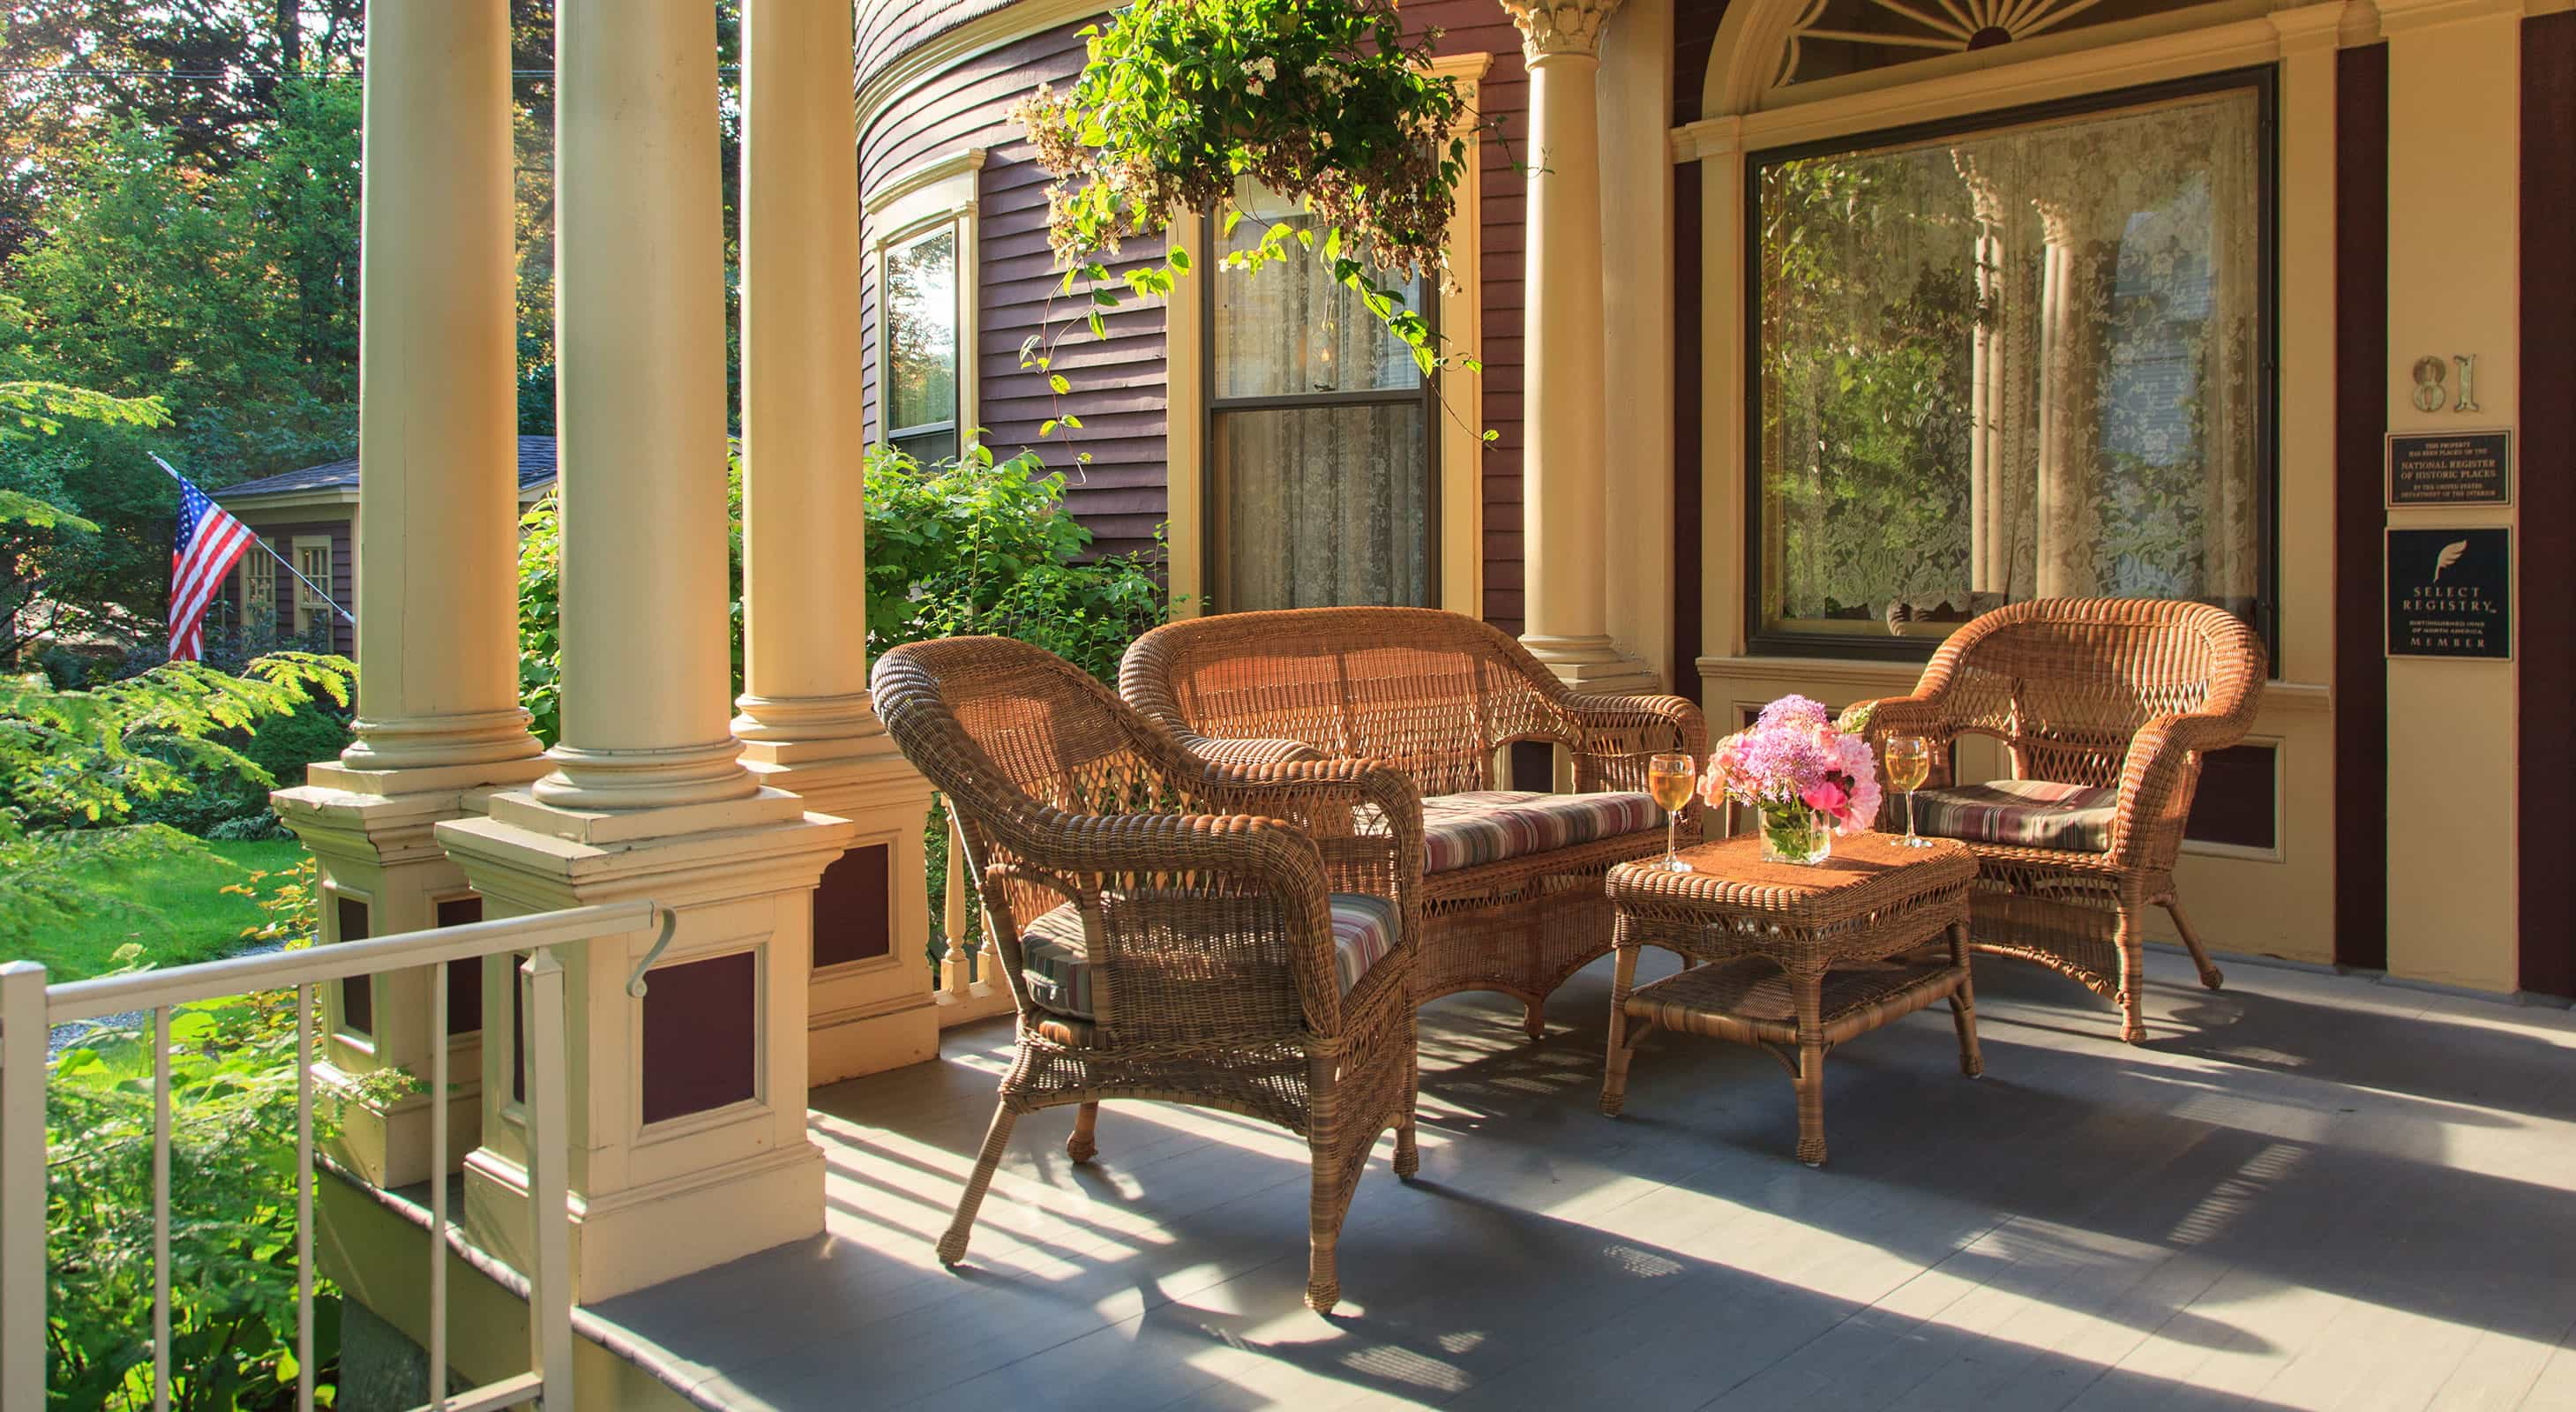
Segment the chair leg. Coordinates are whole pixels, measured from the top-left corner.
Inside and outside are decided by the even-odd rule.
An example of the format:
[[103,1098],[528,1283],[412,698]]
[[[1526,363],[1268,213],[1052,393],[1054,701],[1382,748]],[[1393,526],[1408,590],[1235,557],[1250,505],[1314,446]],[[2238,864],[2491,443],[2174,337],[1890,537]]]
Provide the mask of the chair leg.
[[2197,968],[2202,984],[2209,990],[2216,991],[2222,988],[2224,981],[2223,971],[2210,960],[2201,940],[2190,923],[2176,898],[2166,898],[2162,904],[2172,918]]
[[1543,1002],[1537,1001],[1526,1002],[1525,1017],[1523,1027],[1528,1038],[1534,1042],[1544,1037],[1545,1026],[1543,1011]]
[[975,1168],[967,1184],[949,1228],[938,1244],[937,1253],[942,1265],[953,1266],[963,1260],[980,1203],[989,1186],[1007,1144],[1017,1116],[1006,1104],[998,1104]]
[[1066,1151],[1071,1160],[1078,1165],[1092,1162],[1097,1152],[1095,1133],[1100,1104],[1096,1101],[1079,1104],[1074,1128],[1066,1143]]
[[1393,1167],[1398,1177],[1409,1181],[1419,1172],[1416,1110],[1419,1090],[1418,1057],[1411,1049],[1412,1037],[1409,1033],[1405,1097],[1396,1131],[1396,1146]]
[[2122,1039],[2129,1044],[2143,1043],[2149,1035],[2142,1019],[2143,1003],[2144,960],[2140,934],[2141,929],[2140,904],[2127,903],[2120,910],[2115,940],[2120,970],[2117,1002],[2122,1018]]
[[[1982,1056],[1976,1032],[1973,992],[1973,972],[1962,978],[1959,988],[1950,998],[1950,1005],[1959,1044],[1962,1073],[1973,1079],[1982,1076]],[[1963,924],[1952,929],[1951,944],[1953,963],[1964,971],[1969,969],[1968,930]]]

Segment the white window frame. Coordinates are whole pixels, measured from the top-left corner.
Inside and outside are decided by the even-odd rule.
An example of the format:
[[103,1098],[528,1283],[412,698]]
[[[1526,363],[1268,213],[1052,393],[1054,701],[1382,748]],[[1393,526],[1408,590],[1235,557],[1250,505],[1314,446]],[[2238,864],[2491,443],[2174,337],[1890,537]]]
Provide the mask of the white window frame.
[[267,550],[265,540],[256,540],[250,550],[244,554],[236,571],[241,605],[241,628],[245,633],[262,632],[273,635],[277,618],[275,600],[276,563]]
[[[336,636],[333,610],[325,587],[319,592],[304,581],[310,579],[315,586],[330,585],[336,568],[333,538],[327,535],[294,535],[289,552],[299,577],[294,590],[294,635],[299,641],[314,634],[314,616],[319,613],[323,630]],[[321,572],[317,574],[306,556],[308,550],[319,550]]]
[[891,424],[893,346],[886,306],[888,257],[920,240],[950,230],[955,236],[957,304],[957,438],[960,457],[982,437],[978,335],[980,266],[978,184],[988,149],[969,148],[898,175],[862,198],[867,264],[873,284],[877,344],[874,442],[891,445],[895,429]]

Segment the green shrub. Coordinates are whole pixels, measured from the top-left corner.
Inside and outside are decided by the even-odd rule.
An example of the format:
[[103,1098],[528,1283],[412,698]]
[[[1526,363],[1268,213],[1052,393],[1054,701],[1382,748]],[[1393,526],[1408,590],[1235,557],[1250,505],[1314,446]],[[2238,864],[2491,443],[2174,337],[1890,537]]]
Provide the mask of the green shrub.
[[[976,632],[1015,637],[1056,652],[1109,682],[1129,641],[1167,616],[1167,598],[1151,557],[1136,554],[1084,560],[1092,536],[1062,505],[1065,481],[1030,452],[1004,461],[977,445],[959,462],[926,467],[892,447],[878,446],[864,454],[869,657],[908,642]],[[551,746],[560,740],[560,515],[557,495],[548,494],[523,517],[519,572],[521,696],[539,738]],[[729,456],[733,694],[742,690],[742,467],[738,452]]]

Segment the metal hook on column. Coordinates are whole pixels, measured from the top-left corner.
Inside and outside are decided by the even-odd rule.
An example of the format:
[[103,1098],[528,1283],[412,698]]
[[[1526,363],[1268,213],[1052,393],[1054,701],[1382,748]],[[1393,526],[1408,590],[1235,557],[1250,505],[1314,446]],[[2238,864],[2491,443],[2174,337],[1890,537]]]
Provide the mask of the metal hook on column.
[[639,1000],[645,997],[648,989],[645,976],[671,943],[676,933],[677,916],[675,911],[656,906],[652,909],[659,920],[658,935],[646,954],[635,967],[626,988],[630,996]]

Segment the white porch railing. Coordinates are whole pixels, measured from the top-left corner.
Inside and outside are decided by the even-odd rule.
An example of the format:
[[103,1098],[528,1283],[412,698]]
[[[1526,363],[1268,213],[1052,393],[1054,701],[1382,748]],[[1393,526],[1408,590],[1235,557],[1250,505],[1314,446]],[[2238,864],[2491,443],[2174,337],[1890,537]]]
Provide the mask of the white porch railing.
[[540,1398],[554,1410],[573,1406],[570,1256],[567,1193],[567,1050],[563,968],[553,948],[652,928],[661,916],[656,906],[639,901],[544,913],[47,987],[44,967],[20,961],[0,966],[0,1408],[42,1408],[46,1397],[47,1040],[54,1025],[148,1010],[155,1053],[153,1382],[156,1412],[166,1412],[170,1395],[170,1024],[174,1006],[293,987],[297,996],[297,1344],[299,1412],[314,1408],[313,1301],[313,1208],[315,1158],[312,1129],[315,986],[330,982],[426,968],[432,978],[431,1171],[444,1172],[448,1142],[447,966],[454,961],[520,952],[527,1063],[530,1173],[536,1268],[523,1272],[530,1283],[531,1371],[453,1394],[446,1392],[446,1259],[451,1238],[446,1181],[429,1181],[432,1231],[428,1252],[431,1412],[483,1412]]
[[980,913],[970,912],[966,904],[964,847],[952,814],[950,820],[948,855],[940,930],[943,946],[934,993],[942,1029],[1010,1012],[1014,1006],[1009,987],[997,972],[998,956],[979,923]]

